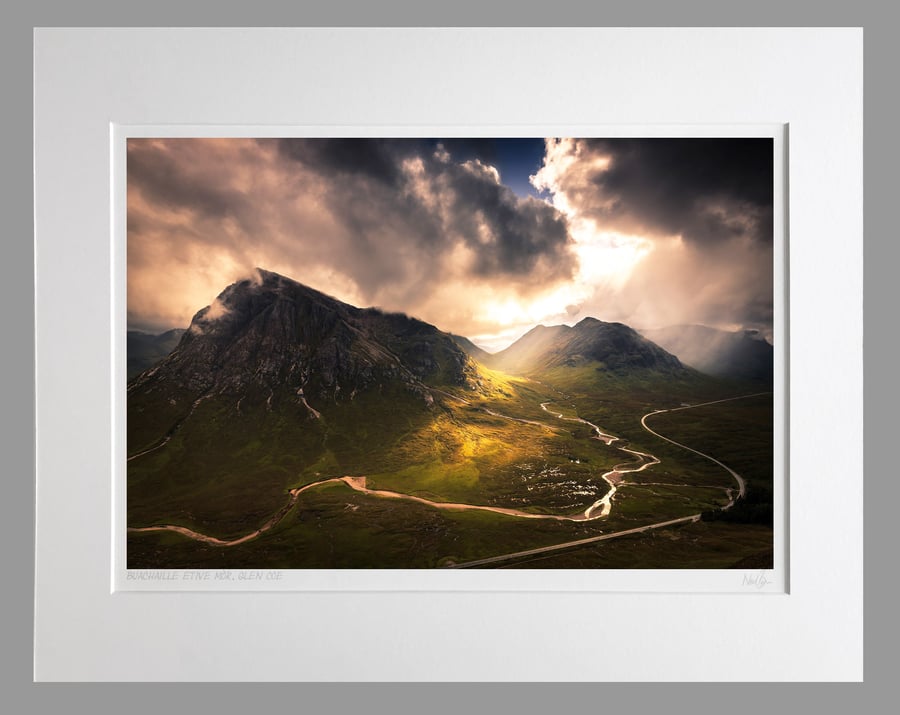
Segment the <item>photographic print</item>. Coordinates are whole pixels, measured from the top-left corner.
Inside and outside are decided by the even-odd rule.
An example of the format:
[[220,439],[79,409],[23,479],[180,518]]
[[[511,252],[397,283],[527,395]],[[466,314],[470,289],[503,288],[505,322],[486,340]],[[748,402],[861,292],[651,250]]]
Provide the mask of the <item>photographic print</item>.
[[772,137],[580,138],[127,138],[127,372],[126,561],[128,569],[772,569],[774,557],[774,324],[774,149]]

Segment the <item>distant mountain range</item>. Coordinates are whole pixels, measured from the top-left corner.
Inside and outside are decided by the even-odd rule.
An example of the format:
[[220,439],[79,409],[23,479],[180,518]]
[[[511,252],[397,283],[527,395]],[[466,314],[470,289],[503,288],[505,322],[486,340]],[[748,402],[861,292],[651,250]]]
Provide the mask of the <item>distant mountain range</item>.
[[757,331],[745,330],[729,332],[700,325],[680,325],[652,330],[642,330],[641,334],[675,355],[686,364],[700,371],[714,376],[771,383],[774,372],[774,348]]
[[184,329],[172,329],[160,334],[151,334],[139,331],[127,331],[127,376],[129,380],[156,364],[166,357],[177,345],[185,331]]

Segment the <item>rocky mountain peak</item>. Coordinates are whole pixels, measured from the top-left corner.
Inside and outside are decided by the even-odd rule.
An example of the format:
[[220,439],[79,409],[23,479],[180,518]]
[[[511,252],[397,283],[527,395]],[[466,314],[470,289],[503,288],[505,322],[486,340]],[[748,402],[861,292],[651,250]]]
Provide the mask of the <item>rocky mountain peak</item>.
[[464,353],[450,337],[427,323],[399,314],[385,313],[377,309],[359,309],[274,272],[258,269],[254,275],[227,286],[210,305],[197,312],[177,348],[155,368],[137,377],[133,389],[153,389],[156,384],[194,392],[240,395],[250,392],[276,399],[298,395],[314,400],[340,401],[365,390],[391,385],[430,399],[427,385],[465,385],[474,369]]

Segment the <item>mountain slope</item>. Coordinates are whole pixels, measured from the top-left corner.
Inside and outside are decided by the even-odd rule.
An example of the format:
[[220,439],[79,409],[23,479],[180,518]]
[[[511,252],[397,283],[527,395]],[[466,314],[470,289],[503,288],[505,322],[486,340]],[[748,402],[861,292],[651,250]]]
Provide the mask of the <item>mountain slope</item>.
[[458,346],[471,357],[486,366],[490,366],[494,356],[490,353],[474,344],[472,341],[465,337],[451,334],[451,336]]
[[715,376],[772,383],[774,368],[774,347],[755,331],[744,331],[728,332],[700,325],[679,325],[653,330],[641,330],[642,334],[676,355],[685,363],[703,372]]

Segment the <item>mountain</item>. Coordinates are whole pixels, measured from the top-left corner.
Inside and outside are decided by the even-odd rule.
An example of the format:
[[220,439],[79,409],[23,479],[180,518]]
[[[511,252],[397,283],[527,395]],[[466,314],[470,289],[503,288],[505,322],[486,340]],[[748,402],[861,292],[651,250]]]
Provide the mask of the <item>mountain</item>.
[[129,380],[159,362],[169,354],[177,345],[185,331],[184,329],[173,329],[156,335],[138,331],[127,331],[127,376]]
[[[476,365],[447,334],[426,323],[406,316],[352,306],[275,273],[259,269],[254,279],[242,280],[227,287],[210,305],[197,312],[175,348],[162,361],[135,377],[128,385],[128,453],[146,449],[178,432],[209,431],[213,412],[218,426],[231,428],[249,415],[274,415],[285,421],[282,437],[298,432],[296,439],[315,440],[313,434],[324,430],[305,424],[333,413],[341,413],[330,424],[330,436],[354,422],[346,437],[360,449],[382,431],[388,436],[391,421],[429,409],[435,400],[431,387],[478,389],[482,384]],[[207,428],[200,424],[198,414],[208,415]]]
[[451,336],[458,346],[471,357],[486,366],[490,366],[494,355],[479,347],[466,337],[451,334]]
[[603,322],[589,316],[572,327],[564,325],[535,327],[506,349],[492,356],[492,365],[506,372],[517,374],[534,374],[560,367],[581,367],[592,363],[599,372],[625,376],[635,373],[680,374],[686,371],[677,358],[624,324]]
[[425,385],[463,385],[475,374],[465,355],[450,336],[424,322],[402,315],[351,306],[275,273],[258,269],[258,280],[244,280],[228,286],[211,305],[198,311],[175,349],[161,363],[137,377],[130,387],[131,395],[185,391],[195,394],[248,397],[263,395],[270,405],[281,400],[297,401],[297,396],[334,402],[352,399],[357,393],[390,383],[429,401]]
[[771,382],[773,378],[774,362],[774,348],[755,330],[724,331],[700,325],[680,325],[652,330],[641,330],[642,334],[679,357],[684,363],[713,376],[765,382]]

